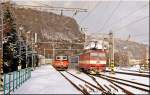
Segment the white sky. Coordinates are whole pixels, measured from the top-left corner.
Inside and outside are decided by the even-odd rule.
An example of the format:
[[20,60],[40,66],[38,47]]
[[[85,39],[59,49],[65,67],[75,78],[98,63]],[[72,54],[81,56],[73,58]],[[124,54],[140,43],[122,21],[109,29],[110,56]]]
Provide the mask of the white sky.
[[[91,33],[109,33],[107,32],[112,31],[114,32],[116,37],[118,38],[127,39],[130,34],[131,36],[131,40],[142,43],[149,44],[149,0],[103,0],[10,0],[13,1],[20,3],[18,4],[31,5],[41,5],[45,4],[50,5],[56,7],[78,8],[84,8],[88,9],[88,12],[83,13],[82,11],[73,17],[78,21],[76,22],[82,27],[88,28],[86,32]],[[64,12],[64,15],[72,17],[72,16],[74,12],[66,12],[68,11]],[[58,13],[58,12],[53,11],[53,12]]]

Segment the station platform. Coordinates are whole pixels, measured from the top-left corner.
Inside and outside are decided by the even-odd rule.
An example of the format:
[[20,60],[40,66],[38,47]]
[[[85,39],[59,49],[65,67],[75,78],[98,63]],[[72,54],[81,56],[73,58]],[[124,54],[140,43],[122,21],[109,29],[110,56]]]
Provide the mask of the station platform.
[[11,93],[14,94],[81,94],[78,90],[71,85],[63,76],[50,65],[41,65],[43,66],[36,68],[33,72],[32,70],[31,77],[28,81],[27,81],[19,88],[13,92]]

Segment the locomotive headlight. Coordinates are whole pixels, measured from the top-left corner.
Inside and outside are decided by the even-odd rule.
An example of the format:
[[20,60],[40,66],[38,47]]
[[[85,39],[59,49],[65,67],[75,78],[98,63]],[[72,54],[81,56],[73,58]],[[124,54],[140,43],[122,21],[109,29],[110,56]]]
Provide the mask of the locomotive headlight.
[[61,62],[61,65],[63,65],[63,62]]

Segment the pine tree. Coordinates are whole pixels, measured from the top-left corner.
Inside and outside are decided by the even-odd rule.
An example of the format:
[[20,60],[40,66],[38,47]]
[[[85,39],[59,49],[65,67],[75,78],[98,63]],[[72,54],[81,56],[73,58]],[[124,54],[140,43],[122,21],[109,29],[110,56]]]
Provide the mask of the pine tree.
[[20,46],[19,48],[20,45],[18,44],[19,40],[18,39],[18,35],[16,29],[16,23],[15,25],[14,20],[9,10],[9,8],[6,8],[5,12],[4,10],[4,24],[5,22],[4,31],[4,35],[3,33],[4,37],[8,40],[4,42],[6,43],[3,43],[3,61],[4,59],[3,67],[4,73],[13,72],[11,71],[16,71],[19,64],[19,60],[21,59],[20,57],[22,56],[18,56],[19,54],[19,50]]

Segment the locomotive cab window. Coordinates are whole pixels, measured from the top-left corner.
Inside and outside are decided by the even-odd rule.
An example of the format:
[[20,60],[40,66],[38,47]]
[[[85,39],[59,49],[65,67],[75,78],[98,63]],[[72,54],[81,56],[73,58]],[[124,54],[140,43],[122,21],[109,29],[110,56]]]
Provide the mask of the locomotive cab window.
[[60,60],[61,59],[60,56],[56,56],[56,60]]
[[98,58],[103,58],[101,59],[105,58],[106,58],[106,57],[105,53],[91,53],[91,57]]
[[104,53],[100,53],[98,54],[99,58],[106,58],[106,54]]
[[63,60],[67,60],[67,56],[63,56]]
[[91,53],[91,57],[98,57],[98,54],[96,53]]

